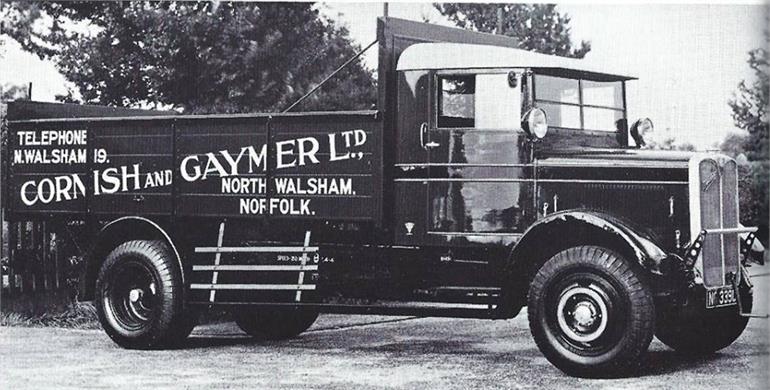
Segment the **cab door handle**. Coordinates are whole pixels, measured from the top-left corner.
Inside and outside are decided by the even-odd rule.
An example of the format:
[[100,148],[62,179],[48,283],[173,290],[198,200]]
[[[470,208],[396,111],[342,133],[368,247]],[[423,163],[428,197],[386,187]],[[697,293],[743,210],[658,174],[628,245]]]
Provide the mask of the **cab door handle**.
[[440,144],[436,142],[432,141],[425,143],[426,137],[427,132],[428,134],[428,124],[424,122],[421,124],[420,131],[420,143],[422,147],[426,150],[428,150],[440,146]]

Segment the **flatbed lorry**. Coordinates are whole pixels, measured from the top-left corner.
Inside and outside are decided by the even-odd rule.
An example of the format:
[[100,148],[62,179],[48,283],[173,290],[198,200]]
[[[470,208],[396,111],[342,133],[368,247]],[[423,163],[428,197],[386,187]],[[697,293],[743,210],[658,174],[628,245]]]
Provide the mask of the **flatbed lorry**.
[[533,337],[546,358],[567,374],[599,377],[634,367],[654,336],[673,348],[685,352],[711,352],[728,346],[742,333],[752,309],[751,283],[745,270],[757,229],[739,225],[736,161],[724,155],[641,150],[644,130],[653,124],[648,118],[628,124],[625,90],[631,76],[607,72],[584,61],[522,51],[508,38],[389,18],[378,19],[379,101],[376,111],[342,112],[192,115],[22,102],[11,103],[3,203],[8,220],[54,220],[77,240],[87,262],[82,298],[94,300],[105,332],[125,348],[163,348],[180,342],[189,335],[201,310],[227,307],[243,330],[260,339],[290,339],[308,328],[320,313],[377,314],[512,319],[526,306]]

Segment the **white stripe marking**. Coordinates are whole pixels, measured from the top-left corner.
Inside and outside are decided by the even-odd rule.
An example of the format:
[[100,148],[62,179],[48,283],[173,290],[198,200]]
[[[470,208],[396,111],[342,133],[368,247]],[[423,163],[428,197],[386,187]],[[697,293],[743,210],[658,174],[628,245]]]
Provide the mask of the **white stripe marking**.
[[314,290],[316,286],[309,284],[298,285],[288,284],[216,284],[218,285],[210,284],[191,284],[190,288],[194,290]]
[[[221,247],[223,243],[223,237],[225,225],[224,220],[220,225],[217,242],[217,248]],[[215,255],[214,266],[219,266],[221,258],[221,252],[217,251]],[[212,286],[216,285],[218,280],[218,272],[214,271],[212,275]],[[212,288],[210,294],[209,301],[213,303],[215,300],[216,290]]]
[[319,247],[315,246],[314,247],[306,246],[303,247],[298,246],[294,247],[195,247],[195,253],[289,253],[312,252],[318,251]]
[[318,271],[318,265],[256,265],[193,265],[193,271]]
[[[298,288],[303,285],[304,277],[304,271],[300,270],[298,278],[298,287],[295,298],[295,302],[300,302],[301,298],[301,288]],[[300,266],[303,268],[305,267],[308,259],[307,250],[303,250],[303,253],[301,257],[301,262]],[[306,230],[304,242],[304,247],[308,249],[310,242],[310,238],[311,232]]]

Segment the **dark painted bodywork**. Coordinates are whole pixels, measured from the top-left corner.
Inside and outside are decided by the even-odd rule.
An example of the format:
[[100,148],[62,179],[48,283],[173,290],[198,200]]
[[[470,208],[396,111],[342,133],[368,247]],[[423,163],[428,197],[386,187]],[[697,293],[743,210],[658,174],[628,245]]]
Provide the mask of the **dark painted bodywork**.
[[[432,30],[419,23],[395,21],[378,25],[380,44],[380,110],[354,113],[313,113],[280,115],[164,116],[153,118],[34,120],[12,122],[11,130],[86,128],[95,135],[91,148],[108,148],[114,165],[141,164],[147,168],[173,170],[174,186],[144,191],[82,198],[35,210],[21,207],[16,194],[25,175],[80,174],[88,184],[93,167],[58,166],[37,171],[11,167],[5,200],[9,218],[16,220],[59,217],[84,220],[82,235],[92,239],[84,296],[89,298],[100,262],[116,243],[126,239],[161,239],[173,246],[185,271],[185,284],[210,282],[211,272],[192,272],[193,265],[212,264],[213,254],[195,253],[195,247],[302,245],[304,232],[312,232],[311,243],[320,247],[315,260],[319,269],[306,276],[318,289],[304,293],[301,304],[317,306],[328,312],[441,315],[500,318],[514,316],[525,303],[528,280],[540,264],[558,251],[574,244],[603,244],[635,260],[653,275],[664,277],[663,260],[689,241],[687,154],[640,151],[623,144],[624,134],[552,128],[544,139],[536,141],[519,130],[442,129],[434,118],[433,71],[394,71],[399,54],[412,43],[438,40],[465,41],[510,46],[514,43],[490,36]],[[353,177],[362,193],[333,199],[318,197],[319,211],[315,216],[244,216],[234,212],[230,197],[217,194],[208,182],[188,183],[180,179],[179,165],[184,157],[293,138],[362,128],[371,137],[362,159],[343,164],[310,166],[286,171],[267,170],[264,176],[301,175]],[[216,304],[297,305],[293,291],[218,292]],[[219,283],[294,283],[297,273],[222,273]],[[222,255],[221,264],[262,265],[296,263],[298,259],[251,253]],[[208,290],[188,291],[187,302],[209,305]],[[217,243],[219,227],[225,222],[224,241]],[[425,141],[435,142],[439,147],[425,149]],[[523,110],[534,104],[524,99]],[[268,164],[276,164],[273,153]],[[271,188],[265,196],[276,196]]]

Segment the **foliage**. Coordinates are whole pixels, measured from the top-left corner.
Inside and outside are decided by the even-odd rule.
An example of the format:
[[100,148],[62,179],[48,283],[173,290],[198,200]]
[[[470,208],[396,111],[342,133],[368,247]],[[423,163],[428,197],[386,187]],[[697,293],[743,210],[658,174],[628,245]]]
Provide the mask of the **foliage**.
[[767,114],[767,107],[769,102],[768,95],[770,91],[770,77],[768,73],[768,52],[764,49],[756,49],[749,52],[748,64],[755,74],[756,78],[753,82],[741,81],[735,94],[729,103],[736,126],[749,132],[743,145],[747,156],[750,160],[761,160],[770,158],[770,149],[768,145],[768,133],[770,129]]
[[720,145],[720,150],[724,153],[739,160],[739,189],[740,221],[747,226],[760,226],[759,237],[767,244],[768,233],[769,197],[768,190],[770,183],[770,163],[767,159],[755,161],[748,161],[744,156],[748,154],[746,147],[749,136],[745,134],[730,133]]
[[460,27],[493,34],[497,30],[498,22],[498,10],[502,8],[502,33],[517,39],[521,48],[542,53],[569,57],[582,58],[590,51],[590,42],[582,41],[579,48],[574,48],[570,37],[569,16],[560,14],[554,4],[492,4],[470,3],[434,3],[434,7],[443,15]]
[[95,329],[99,328],[99,324],[96,310],[92,303],[88,302],[74,302],[63,308],[56,310],[51,310],[39,315],[31,315],[13,312],[6,312],[0,313],[0,326],[55,327],[82,329]]
[[0,87],[0,102],[4,102],[11,101],[19,99],[24,99],[28,97],[28,91],[27,87],[6,83]]
[[770,184],[770,160],[749,162],[748,164],[739,166],[739,190],[740,218],[742,223],[747,226],[759,226],[758,236],[766,245],[768,242],[768,217],[769,213],[768,198],[768,187]]
[[[351,41],[345,28],[323,19],[310,3],[179,2],[51,2],[41,3],[13,2],[3,4],[3,32],[21,44],[24,49],[53,60],[62,74],[77,87],[84,102],[120,106],[156,104],[177,108],[189,113],[270,111],[282,110],[310,89],[360,49]],[[370,108],[376,99],[373,76],[359,60],[351,64],[303,104],[302,109],[351,109]],[[32,27],[41,24],[45,27],[36,29]]]
[[745,134],[738,133],[732,132],[727,135],[719,145],[719,149],[726,154],[734,158],[740,155],[745,153],[745,145],[747,138]]
[[650,134],[645,134],[644,136],[647,147],[651,149],[665,150],[695,151],[695,146],[692,144],[687,142],[679,143],[669,127],[660,132],[655,130]]
[[[768,97],[770,93],[770,77],[768,73],[768,52],[763,48],[752,50],[748,53],[748,64],[755,74],[755,78],[752,82],[741,81],[734,96],[729,103],[736,126],[743,129],[745,133],[728,135],[720,146],[721,150],[733,156],[744,155],[748,161],[738,170],[741,176],[739,184],[740,194],[741,219],[744,224],[760,227],[759,235],[767,245],[769,208],[770,198],[767,191],[770,185],[770,149],[767,144],[770,129],[767,115]],[[766,40],[770,41],[770,33],[765,31]]]

